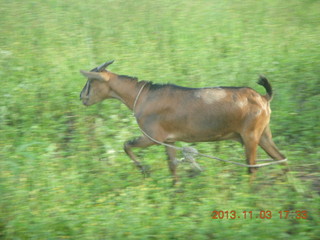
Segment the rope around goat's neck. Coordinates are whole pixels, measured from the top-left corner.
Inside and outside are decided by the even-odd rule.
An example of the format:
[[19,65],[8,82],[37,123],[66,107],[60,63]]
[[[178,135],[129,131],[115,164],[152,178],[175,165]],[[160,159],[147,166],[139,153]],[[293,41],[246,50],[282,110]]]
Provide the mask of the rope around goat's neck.
[[[138,123],[138,126],[141,132],[151,140],[156,143],[162,145],[169,147],[171,147],[177,150],[183,150],[183,148],[177,147],[170,144],[167,144],[163,142],[161,142],[155,139],[150,136],[143,130],[142,129],[139,125]],[[143,89],[147,83],[145,83],[140,89],[135,99],[133,107],[133,116],[137,117],[135,115],[135,111],[138,100]]]
[[133,108],[133,114],[135,117],[135,111],[137,103],[141,93],[145,86],[146,86],[147,82],[145,83],[144,84],[140,89],[134,101]]
[[[185,159],[189,159],[190,162],[197,168],[201,171],[202,171],[202,169],[196,162],[194,158],[198,155],[201,156],[208,158],[214,159],[220,161],[229,163],[244,167],[261,167],[276,164],[282,163],[287,161],[287,159],[277,160],[267,163],[257,164],[253,165],[245,164],[240,163],[229,160],[225,160],[215,157],[200,153],[194,148],[190,147],[179,147],[159,141],[153,138],[146,133],[138,124],[138,126],[141,132],[151,140],[156,143],[167,147],[173,148],[173,149],[182,151],[183,155],[184,155]],[[135,111],[138,100],[142,91],[146,85],[148,83],[144,83],[144,84],[140,89],[135,99],[133,107],[133,116],[135,116]],[[267,161],[269,160],[264,160]]]

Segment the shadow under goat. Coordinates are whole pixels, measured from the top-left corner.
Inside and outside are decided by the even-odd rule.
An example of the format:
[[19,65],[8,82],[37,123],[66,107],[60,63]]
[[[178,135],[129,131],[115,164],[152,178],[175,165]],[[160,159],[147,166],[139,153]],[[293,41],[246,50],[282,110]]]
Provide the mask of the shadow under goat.
[[[143,134],[138,138],[125,142],[124,150],[142,172],[146,170],[133,153],[132,148],[143,148],[162,143],[166,146],[169,168],[175,184],[178,180],[176,158],[176,149],[173,144],[177,141],[190,142],[206,142],[226,140],[234,140],[244,144],[247,164],[256,166],[256,154],[258,145],[262,147],[269,156],[275,160],[284,160],[285,156],[281,154],[273,141],[269,124],[271,111],[270,104],[272,97],[272,88],[266,77],[260,76],[258,83],[266,89],[267,95],[261,95],[249,87],[220,87],[190,88],[169,84],[157,84],[146,81],[140,81],[136,78],[123,75],[119,75],[106,70],[106,67],[114,62],[110,61],[89,71],[80,71],[88,80],[80,94],[80,98],[85,106],[89,106],[109,98],[114,98],[119,100],[132,110],[139,126]],[[252,177],[257,169],[256,167],[248,167]]]

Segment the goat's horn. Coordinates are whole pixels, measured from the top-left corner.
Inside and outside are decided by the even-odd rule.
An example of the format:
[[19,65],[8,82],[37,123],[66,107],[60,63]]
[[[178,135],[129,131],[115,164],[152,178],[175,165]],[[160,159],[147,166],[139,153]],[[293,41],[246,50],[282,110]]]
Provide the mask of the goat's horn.
[[114,60],[107,62],[103,64],[98,67],[97,68],[98,73],[99,72],[105,69],[106,67],[114,62]]

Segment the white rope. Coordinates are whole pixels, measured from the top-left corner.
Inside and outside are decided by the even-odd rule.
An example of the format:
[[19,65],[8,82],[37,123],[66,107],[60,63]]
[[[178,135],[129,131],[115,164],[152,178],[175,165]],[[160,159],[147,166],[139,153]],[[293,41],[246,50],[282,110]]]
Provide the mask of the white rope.
[[287,159],[277,160],[256,160],[259,161],[273,161],[273,162],[257,164],[253,165],[245,164],[240,163],[229,160],[225,160],[215,157],[210,156],[205,154],[199,153],[199,155],[205,157],[225,162],[230,163],[241,166],[246,167],[256,167],[256,168],[270,165],[279,164],[287,161]]
[[[214,159],[220,161],[229,163],[244,167],[253,167],[257,168],[270,165],[279,164],[287,161],[287,159],[277,160],[268,159],[260,160],[256,160],[259,161],[273,161],[273,162],[257,164],[253,165],[245,164],[240,163],[229,160],[224,160],[219,158],[204,154],[198,152],[195,148],[191,147],[179,147],[159,141],[153,138],[146,133],[138,124],[138,126],[141,132],[151,140],[157,144],[172,148],[176,150],[182,151],[183,155],[184,155],[184,159],[179,161],[179,160],[175,161],[178,163],[181,162],[186,161],[190,162],[193,166],[201,171],[202,171],[202,168],[196,163],[195,158],[197,155],[208,158]],[[138,100],[143,89],[147,83],[145,83],[140,89],[135,99],[133,107],[133,114],[135,117],[135,108]]]
[[135,110],[137,102],[144,87],[146,86],[147,82],[145,83],[144,84],[140,89],[135,99],[133,107],[133,114],[135,117]]

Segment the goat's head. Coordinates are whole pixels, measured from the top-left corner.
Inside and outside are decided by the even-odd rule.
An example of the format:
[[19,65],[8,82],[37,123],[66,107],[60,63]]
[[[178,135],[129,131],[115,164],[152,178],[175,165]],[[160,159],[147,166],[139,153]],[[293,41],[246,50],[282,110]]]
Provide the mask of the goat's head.
[[87,78],[88,78],[87,82],[82,90],[80,94],[80,98],[82,101],[84,105],[89,106],[102,101],[107,98],[110,97],[110,89],[109,84],[110,76],[109,72],[105,70],[107,66],[113,63],[115,61],[109,61],[93,69],[89,72],[81,70],[80,72]]

